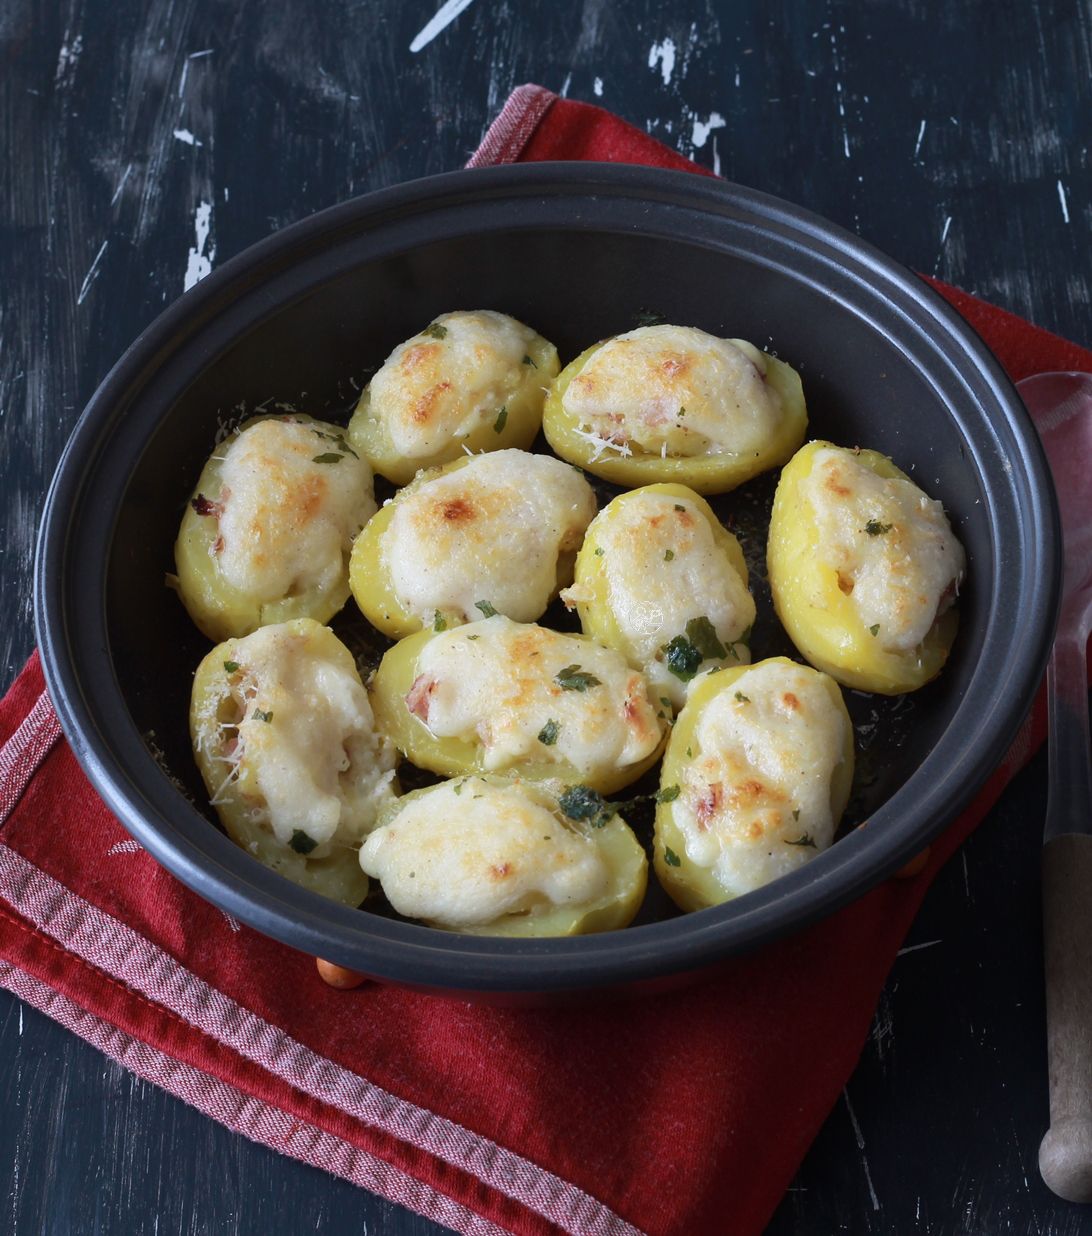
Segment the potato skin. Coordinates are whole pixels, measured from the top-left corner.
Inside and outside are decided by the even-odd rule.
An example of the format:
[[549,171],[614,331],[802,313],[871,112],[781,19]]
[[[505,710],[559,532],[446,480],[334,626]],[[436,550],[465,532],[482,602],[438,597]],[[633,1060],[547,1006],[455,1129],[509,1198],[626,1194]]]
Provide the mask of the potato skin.
[[[410,712],[404,698],[418,676],[418,657],[428,642],[438,636],[433,630],[424,630],[402,639],[385,654],[370,686],[372,704],[377,726],[414,765],[448,777],[464,775],[488,775],[483,762],[481,745],[451,737],[437,738],[424,723]],[[599,777],[588,776],[566,762],[519,763],[511,766],[510,775],[530,781],[559,780],[567,784],[584,784],[602,794],[614,793],[640,776],[661,757],[667,734],[654,751],[643,760]],[[572,639],[585,639],[583,635],[573,634]]]
[[[810,474],[815,453],[834,444],[820,440],[806,444],[783,469],[775,496],[770,523],[767,556],[768,574],[775,610],[793,643],[809,663],[847,687],[889,695],[914,691],[938,675],[946,661],[958,630],[958,612],[949,609],[933,626],[922,643],[908,653],[885,652],[859,617],[850,598],[839,589],[836,571],[820,562],[816,552],[818,533],[810,505],[798,493],[798,483]],[[884,479],[912,480],[886,457],[876,451],[860,449],[858,461]],[[810,604],[813,597],[822,597],[825,609]]]
[[[312,588],[273,604],[262,604],[230,585],[218,571],[215,558],[210,549],[218,534],[218,521],[198,514],[191,504],[198,494],[219,494],[222,483],[222,461],[217,448],[204,466],[187,504],[175,545],[176,591],[194,622],[209,639],[217,641],[244,636],[265,625],[310,617],[324,624],[342,609],[349,597],[348,560],[346,555],[343,574],[334,588],[324,591]],[[292,419],[327,434],[344,435],[345,429],[305,415],[292,413]],[[279,415],[251,417],[239,426],[240,432],[264,420],[279,419]]]
[[536,436],[541,424],[545,387],[554,380],[560,368],[556,346],[537,333],[527,347],[527,353],[535,364],[528,366],[521,385],[504,401],[507,412],[503,428],[497,433],[493,421],[485,421],[467,436],[450,442],[432,455],[408,460],[397,451],[384,424],[370,413],[371,388],[369,383],[362,393],[348,427],[349,441],[369,462],[374,470],[397,485],[407,485],[420,470],[436,467],[466,455],[508,448],[528,449]]
[[743,552],[736,537],[722,526],[709,504],[692,489],[680,483],[658,483],[622,494],[603,509],[589,527],[575,565],[574,578],[577,585],[595,590],[595,600],[575,602],[583,632],[597,642],[621,652],[635,669],[644,668],[632,655],[628,640],[620,628],[609,601],[604,557],[595,553],[600,547],[596,538],[596,528],[611,517],[612,506],[623,502],[633,493],[654,493],[692,502],[710,524],[715,545],[726,554],[732,568],[747,587],[748,572]]
[[567,387],[588,361],[608,340],[602,340],[583,352],[560,372],[547,395],[541,426],[550,445],[560,457],[608,481],[631,488],[659,482],[679,482],[701,495],[727,492],[760,473],[785,463],[803,441],[808,421],[800,376],[787,363],[766,355],[767,382],[781,396],[785,417],[780,432],[760,454],[741,455],[726,452],[714,455],[663,458],[660,454],[648,454],[631,443],[632,456],[613,455],[609,450],[593,462],[595,447],[578,433],[579,428],[561,404]]
[[[443,924],[429,923],[435,928],[468,935],[510,938],[532,938],[573,936],[622,929],[630,923],[640,907],[646,890],[648,862],[643,848],[620,814],[598,829],[567,819],[559,810],[558,799],[566,784],[557,780],[536,782],[487,774],[481,778],[495,786],[517,786],[532,800],[551,812],[561,826],[582,834],[594,841],[611,874],[611,883],[604,895],[589,906],[557,906],[541,914],[510,915],[485,926],[454,928]],[[410,792],[380,812],[377,828],[392,822],[409,801],[428,795],[436,786]]]
[[[660,802],[656,807],[653,863],[663,889],[682,910],[690,912],[732,900],[733,896],[721,886],[710,869],[698,866],[687,856],[684,836],[674,822],[670,803]],[[751,666],[744,665],[703,675],[694,681],[687,701],[670,736],[661,771],[661,790],[683,784],[685,770],[690,760],[686,753],[693,745],[702,710],[717,694],[732,689],[732,684],[743,674],[769,661],[797,665],[786,658],[778,657]],[[838,684],[825,674],[822,682],[845,721],[845,739],[842,762],[834,767],[831,780],[830,800],[835,832],[849,798],[854,772],[854,730]],[[679,864],[668,864],[665,853],[670,847]]]
[[[231,707],[227,685],[229,676],[224,663],[233,661],[238,639],[228,639],[206,654],[195,674],[191,696],[190,723],[195,759],[210,797],[220,799],[214,805],[223,827],[233,842],[265,866],[306,889],[352,908],[360,905],[368,894],[369,879],[360,867],[356,849],[346,849],[321,858],[304,857],[280,841],[271,831],[254,822],[245,796],[260,797],[255,769],[246,770],[243,776],[224,786],[223,764],[210,753],[216,739],[209,733],[210,717],[229,722],[230,715],[217,716],[224,707]],[[350,652],[329,629],[306,619],[294,621],[290,626],[320,647],[323,655],[344,670],[356,674],[355,663]]]

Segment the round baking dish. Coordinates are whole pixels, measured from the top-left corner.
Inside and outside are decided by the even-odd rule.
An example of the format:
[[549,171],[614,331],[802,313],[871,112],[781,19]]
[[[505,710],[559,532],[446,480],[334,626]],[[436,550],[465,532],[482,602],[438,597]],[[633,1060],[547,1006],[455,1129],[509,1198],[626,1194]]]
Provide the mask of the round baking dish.
[[[229,914],[292,946],[383,980],[475,1000],[528,1003],[665,988],[826,915],[887,877],[937,835],[979,789],[1014,738],[1042,676],[1054,630],[1060,578],[1060,536],[1050,475],[1032,425],[1012,385],[977,335],[925,284],[856,237],[792,205],[720,181],[641,167],[556,163],[466,171],[410,183],[345,203],[282,231],[225,264],[176,302],[139,337],[97,390],[73,433],[48,495],[36,563],[37,634],[47,681],[67,738],[92,783],[130,833],[177,877]],[[912,722],[878,715],[869,730],[867,696],[857,705],[858,739],[888,729],[865,799],[868,823],[782,880],[723,906],[679,917],[655,901],[627,931],[576,939],[500,940],[459,936],[328,902],[275,876],[233,845],[214,823],[190,755],[186,719],[192,672],[208,646],[164,582],[183,505],[220,426],[232,416],[281,403],[326,419],[348,411],[361,384],[394,346],[444,310],[487,307],[514,314],[557,343],[564,364],[594,340],[630,328],[642,309],[776,351],[801,371],[810,415],[809,435],[884,451],[945,505],[970,560],[956,647],[939,680],[911,697]],[[746,525],[746,487],[729,496]]]

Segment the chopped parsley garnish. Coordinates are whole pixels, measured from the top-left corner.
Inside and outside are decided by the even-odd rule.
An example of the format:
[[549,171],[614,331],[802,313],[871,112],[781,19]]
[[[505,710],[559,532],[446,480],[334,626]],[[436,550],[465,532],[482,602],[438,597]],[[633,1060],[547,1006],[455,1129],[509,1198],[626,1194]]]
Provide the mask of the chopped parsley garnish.
[[661,702],[666,708],[671,706],[669,698],[665,697],[659,697]]
[[869,628],[870,632],[873,637],[877,636],[880,628],[880,624],[876,623]]
[[686,754],[688,758],[692,758],[693,753],[692,752],[692,748],[688,746],[686,750]]
[[240,667],[239,663],[230,660],[223,662],[224,669],[229,674],[233,674],[237,672]]
[[679,867],[682,862],[670,847],[665,846],[664,856],[666,864],[672,867]]
[[556,720],[549,719],[537,736],[539,742],[547,746],[555,745],[560,728],[560,725]]
[[677,415],[680,419],[686,416],[686,411],[685,407],[680,407],[679,411]]
[[595,828],[601,828],[612,819],[620,808],[606,802],[599,793],[583,785],[568,787],[558,799],[559,810],[567,817],[574,820],[586,820]]
[[447,621],[438,610],[434,615],[433,632],[441,632],[447,629]]
[[475,602],[475,607],[479,609],[485,618],[496,616],[498,612],[488,600],[480,600]]
[[674,558],[674,552],[669,548],[665,553],[664,557],[665,561],[672,561]]
[[736,690],[734,697],[738,702],[745,703],[750,702],[750,698],[745,695],[742,691]]
[[306,855],[312,852],[317,846],[318,842],[301,829],[294,829],[289,844],[294,851],[302,855]]
[[[715,628],[707,617],[703,616],[686,622],[686,636],[676,636],[666,645],[662,646],[669,670],[684,682],[693,678],[702,662],[707,659],[724,659],[731,655],[740,659],[730,644],[727,649],[717,636]],[[749,630],[743,634],[749,637]]]
[[639,308],[633,316],[633,321],[637,327],[646,327],[668,324],[668,318],[662,313],[644,308]]
[[678,635],[662,647],[669,671],[682,681],[688,681],[694,678],[703,659],[701,651],[684,636]]
[[273,711],[264,712],[257,708],[256,707],[252,715],[252,719],[256,719],[269,724],[273,718]]
[[473,641],[479,638],[478,634],[471,634],[467,636],[467,639]]
[[493,427],[495,432],[499,434],[504,430],[507,418],[507,410],[506,405],[502,405],[498,413]]
[[873,537],[885,534],[890,531],[893,526],[891,523],[884,524],[874,519],[870,519],[866,524],[863,531]]
[[798,839],[794,840],[785,840],[785,844],[800,847],[809,847],[817,850],[816,843],[807,831],[804,831]]
[[681,512],[685,512],[686,509],[684,505],[677,503],[674,506],[675,511]]
[[411,879],[415,878],[415,873],[416,872],[412,871],[409,874],[409,878]]
[[586,820],[592,827],[599,828],[604,826],[620,812],[626,811],[644,802],[671,802],[681,793],[678,785],[667,787],[651,795],[640,795],[632,799],[609,804],[598,792],[582,785],[568,787],[558,800],[559,809],[567,817],[574,820]]
[[707,617],[703,616],[688,621],[685,628],[687,636],[692,644],[703,654],[703,658],[726,659],[727,651],[717,636],[714,626]]
[[327,452],[313,457],[312,462],[324,464],[331,464],[340,462],[345,457],[343,454],[334,452]]
[[334,442],[340,451],[350,454],[359,459],[359,455],[345,440],[344,436],[340,434],[329,434],[312,427],[312,432],[322,439]]
[[794,820],[799,821],[800,809],[794,809],[792,813]]
[[601,685],[601,681],[591,673],[582,670],[579,664],[572,664],[559,671],[554,680],[564,689],[573,690],[584,692],[593,687]]
[[594,556],[603,556],[605,551],[602,547],[597,547],[594,552]]
[[523,364],[530,364],[532,367],[537,369],[537,364],[533,360],[529,354],[525,354],[522,361]]
[[425,335],[437,340],[443,340],[448,333],[447,328],[438,322],[434,322],[421,333]]

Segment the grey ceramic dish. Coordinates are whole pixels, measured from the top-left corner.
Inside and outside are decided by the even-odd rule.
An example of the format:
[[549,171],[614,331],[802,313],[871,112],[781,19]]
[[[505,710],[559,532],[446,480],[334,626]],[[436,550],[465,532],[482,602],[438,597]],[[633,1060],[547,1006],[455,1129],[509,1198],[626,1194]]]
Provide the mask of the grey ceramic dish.
[[[720,181],[638,167],[550,163],[462,172],[399,186],[343,204],[286,229],[221,266],[142,333],[97,390],[73,433],[48,495],[36,566],[37,631],[46,678],[67,738],[86,773],[125,827],[177,877],[230,914],[283,942],[381,979],[473,999],[523,1003],[662,988],[713,970],[730,956],[805,926],[868,890],[935,838],[982,785],[1017,733],[1044,670],[1054,628],[1060,577],[1057,515],[1049,475],[1035,432],[1011,384],[978,337],[927,285],[857,238],[794,206]],[[802,372],[813,436],[881,449],[944,503],[969,556],[957,646],[940,679],[900,704],[851,694],[862,770],[843,836],[830,850],[781,881],[722,907],[679,917],[653,889],[636,925],[623,932],[566,940],[499,941],[442,933],[378,912],[337,907],[276,877],[234,846],[214,823],[189,753],[186,719],[192,671],[208,647],[163,581],[184,503],[223,420],[277,400],[328,419],[347,414],[357,389],[395,344],[447,309],[490,307],[516,315],[557,343],[564,363],[594,340],[630,327],[640,309],[775,350]],[[761,564],[769,479],[722,498],[718,510],[739,529],[752,564]],[[755,656],[784,651],[784,639],[760,594]],[[335,624],[366,660],[379,650],[363,620],[349,612]]]

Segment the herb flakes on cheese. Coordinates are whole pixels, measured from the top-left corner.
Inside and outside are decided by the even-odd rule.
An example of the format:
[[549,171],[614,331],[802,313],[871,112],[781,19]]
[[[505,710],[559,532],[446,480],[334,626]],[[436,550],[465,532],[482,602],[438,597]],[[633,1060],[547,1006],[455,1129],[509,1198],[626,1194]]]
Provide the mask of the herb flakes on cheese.
[[839,587],[849,598],[862,623],[887,652],[905,653],[920,645],[936,620],[953,604],[966,569],[965,552],[951,530],[941,503],[928,497],[908,479],[880,477],[848,451],[829,447],[816,450],[809,475],[797,483],[813,514],[818,532],[817,551],[820,561],[837,572]]
[[561,404],[578,425],[605,445],[621,449],[633,443],[646,453],[680,456],[761,451],[776,434],[783,420],[780,396],[765,381],[766,363],[762,353],[743,341],[722,339],[695,328],[670,325],[642,326],[608,341],[588,361],[568,385]]

